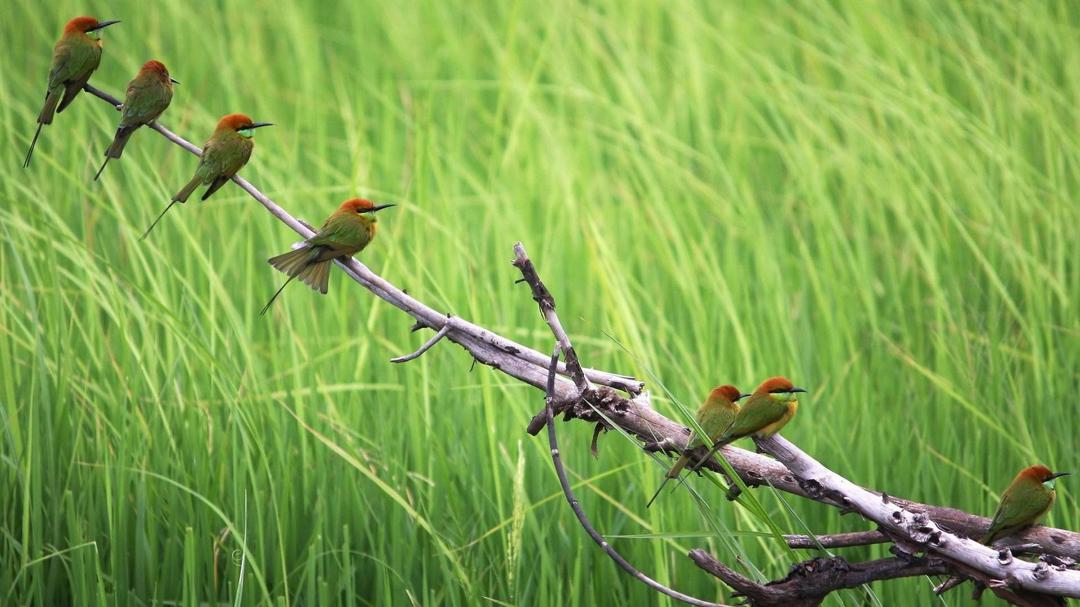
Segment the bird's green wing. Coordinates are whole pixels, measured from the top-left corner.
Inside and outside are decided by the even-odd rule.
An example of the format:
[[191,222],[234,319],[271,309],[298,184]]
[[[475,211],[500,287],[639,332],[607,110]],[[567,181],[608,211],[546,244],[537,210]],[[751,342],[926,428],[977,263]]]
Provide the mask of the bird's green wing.
[[120,123],[121,127],[142,125],[150,122],[157,118],[168,106],[172,96],[170,91],[159,82],[145,84],[133,82],[127,90]]
[[986,536],[991,537],[999,532],[1028,525],[1032,523],[1043,514],[1050,505],[1052,500],[1051,493],[1045,490],[1039,485],[1031,485],[1027,483],[1013,483],[1005,492],[987,532]]
[[777,421],[788,411],[787,405],[767,397],[749,400],[735,416],[730,426],[724,433],[724,439],[728,441],[743,437],[753,433],[765,426]]
[[322,246],[327,248],[338,255],[349,254],[363,249],[371,239],[371,234],[366,223],[362,218],[349,215],[334,215],[325,223],[317,234],[307,241],[314,246]]

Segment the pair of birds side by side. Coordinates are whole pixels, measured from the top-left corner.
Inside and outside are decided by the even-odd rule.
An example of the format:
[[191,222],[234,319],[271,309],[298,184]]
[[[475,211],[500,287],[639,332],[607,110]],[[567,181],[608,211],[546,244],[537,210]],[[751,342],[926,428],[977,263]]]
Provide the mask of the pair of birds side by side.
[[[375,212],[394,205],[374,203],[368,200],[356,198],[345,201],[327,220],[318,232],[297,249],[270,259],[269,264],[290,276],[259,313],[264,314],[286,285],[296,278],[323,294],[327,294],[330,264],[336,259],[344,259],[364,249],[375,236]],[[87,83],[100,63],[102,53],[101,30],[120,21],[83,16],[69,20],[54,48],[44,105],[37,119],[37,127],[23,164],[24,168],[28,167],[43,127],[52,123],[54,115],[65,110]],[[169,209],[178,203],[185,203],[199,186],[208,186],[201,198],[205,201],[235,175],[250,159],[254,147],[253,130],[273,124],[268,122],[256,122],[246,115],[235,113],[222,117],[206,143],[192,179],[172,197],[169,203],[142,235],[145,239]],[[161,61],[151,60],[145,63],[127,86],[119,124],[112,142],[105,152],[105,159],[94,178],[98,179],[111,159],[119,159],[134,131],[155,121],[171,105],[174,84],[178,84]]]
[[[670,479],[675,479],[689,462],[692,451],[707,444],[711,445],[709,452],[694,466],[695,470],[711,458],[713,453],[721,447],[743,437],[752,436],[766,438],[776,433],[794,417],[798,408],[797,394],[806,390],[796,386],[784,376],[776,376],[763,381],[752,394],[742,393],[732,385],[724,385],[712,390],[697,412],[695,418],[705,437],[693,432],[684,453],[669,470],[660,486],[647,504],[648,509]],[[748,398],[742,407],[737,404],[742,398]]]
[[[705,464],[720,447],[747,436],[768,437],[779,431],[796,414],[798,406],[797,394],[806,390],[794,386],[787,378],[778,376],[766,380],[751,394],[742,393],[732,385],[722,385],[712,390],[696,413],[696,422],[713,446],[693,469]],[[1003,493],[997,509],[986,532],[978,541],[988,546],[1040,521],[1050,510],[1056,498],[1055,480],[1070,473],[1066,472],[1054,472],[1042,465],[1033,465],[1020,471]],[[691,436],[686,449],[667,473],[663,482],[646,505],[650,507],[669,480],[676,478],[690,461],[693,451],[708,443],[695,431]],[[748,397],[741,408],[737,402]]]

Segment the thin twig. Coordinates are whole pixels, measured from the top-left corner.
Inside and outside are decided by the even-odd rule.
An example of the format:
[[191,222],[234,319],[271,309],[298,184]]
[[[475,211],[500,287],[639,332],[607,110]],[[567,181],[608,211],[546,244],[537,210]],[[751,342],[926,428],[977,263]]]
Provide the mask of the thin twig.
[[784,535],[784,539],[789,547],[796,549],[826,549],[852,547],[876,544],[887,543],[891,541],[889,537],[877,530],[865,531],[816,536],[800,535]]
[[396,357],[389,360],[393,363],[404,363],[418,358],[422,355],[444,337],[445,337],[450,330],[449,325],[444,325],[416,351],[410,354]]
[[578,521],[592,539],[617,565],[632,576],[656,591],[686,603],[700,607],[721,607],[720,604],[710,602],[687,595],[670,588],[645,575],[628,562],[621,554],[617,552],[593,526],[584,512],[572,489],[561,460],[556,431],[556,425],[553,421],[554,413],[556,368],[562,346],[556,342],[552,355],[549,368],[545,401],[545,410],[548,416],[548,439],[552,461],[563,492]]

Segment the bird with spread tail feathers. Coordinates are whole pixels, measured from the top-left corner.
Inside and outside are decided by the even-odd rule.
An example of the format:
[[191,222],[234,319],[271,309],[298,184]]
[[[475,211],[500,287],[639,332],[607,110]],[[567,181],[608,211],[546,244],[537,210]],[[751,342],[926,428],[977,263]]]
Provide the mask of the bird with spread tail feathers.
[[647,509],[653,503],[668,481],[678,477],[680,473],[689,462],[693,450],[706,444],[710,444],[718,438],[731,424],[739,410],[737,402],[741,399],[751,395],[742,393],[735,387],[731,385],[722,385],[712,390],[695,414],[696,423],[705,432],[705,438],[693,431],[686,449],[667,473],[664,480],[647,504]]
[[289,277],[260,311],[263,316],[288,283],[296,278],[323,294],[327,294],[330,265],[334,260],[346,258],[364,249],[375,236],[377,219],[373,213],[396,205],[392,204],[376,204],[369,200],[356,198],[345,201],[326,221],[317,233],[306,241],[297,249],[269,259],[268,263]]
[[202,185],[209,185],[201,198],[203,202],[227,182],[249,161],[254,145],[252,139],[254,129],[273,125],[268,122],[255,122],[244,114],[229,114],[220,119],[213,134],[204,145],[200,161],[192,179],[176,194],[143,235],[144,240],[168,210],[177,203],[185,203],[195,189]]
[[157,119],[170,104],[173,96],[173,85],[180,83],[172,78],[164,64],[154,59],[145,63],[134,78],[128,84],[122,109],[121,118],[113,140],[105,154],[105,159],[94,178],[96,181],[111,158],[119,159],[130,137],[139,127],[147,125]]
[[23,164],[24,169],[28,166],[44,125],[52,124],[54,113],[62,113],[80,92],[100,63],[102,51],[101,30],[120,21],[116,20],[100,21],[94,17],[84,16],[74,18],[67,23],[60,38],[54,46],[53,54],[44,105],[37,119],[37,128]]

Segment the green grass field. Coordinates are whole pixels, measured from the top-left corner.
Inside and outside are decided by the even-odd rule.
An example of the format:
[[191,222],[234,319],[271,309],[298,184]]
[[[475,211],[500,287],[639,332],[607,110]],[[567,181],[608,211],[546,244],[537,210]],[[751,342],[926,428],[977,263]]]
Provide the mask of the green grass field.
[[[714,384],[734,382],[745,390],[770,374],[787,374],[811,390],[785,436],[853,481],[906,497],[989,514],[1012,474],[1032,462],[1078,471],[1080,337],[1077,232],[1080,221],[1080,6],[1070,2],[701,2],[492,3],[461,11],[444,2],[178,2],[10,0],[4,8],[0,87],[4,174],[0,202],[0,604],[194,605],[199,604],[635,605],[670,604],[616,569],[581,530],[560,494],[543,439],[523,433],[543,395],[472,361],[460,348],[444,343],[408,366],[387,361],[420,345],[409,318],[334,271],[326,298],[292,284],[267,318],[256,313],[283,278],[264,262],[297,238],[234,185],[171,212],[146,242],[137,237],[195,168],[195,158],[148,130],[136,134],[122,159],[91,182],[118,117],[105,103],[84,94],[46,130],[29,169],[20,168],[43,96],[52,45],[67,18],[87,13],[124,22],[105,31],[104,61],[91,83],[118,95],[143,60],[160,58],[182,84],[162,122],[201,145],[221,114],[238,111],[278,125],[261,131],[245,176],[292,213],[316,223],[354,194],[400,203],[380,216],[381,232],[361,261],[423,301],[548,352],[552,340],[510,261],[517,239],[528,247],[586,364],[646,377],[664,414],[684,417]],[[711,506],[703,510],[683,488],[644,508],[664,469],[616,434],[603,438],[598,460],[588,455],[591,426],[560,424],[564,455],[587,514],[640,569],[688,593],[724,601],[728,592],[684,558],[688,548],[704,546],[745,573],[776,579],[811,553],[791,553],[763,534],[768,527],[704,480],[691,481]],[[816,504],[758,489],[772,521],[785,532],[861,530],[866,523]],[[967,588],[934,600],[929,579],[912,579],[832,596],[830,605],[967,604]],[[1080,528],[1077,480],[1064,479],[1050,524]],[[843,551],[854,560],[886,555],[878,548]]]

